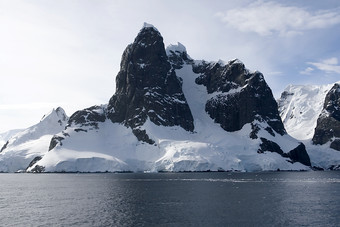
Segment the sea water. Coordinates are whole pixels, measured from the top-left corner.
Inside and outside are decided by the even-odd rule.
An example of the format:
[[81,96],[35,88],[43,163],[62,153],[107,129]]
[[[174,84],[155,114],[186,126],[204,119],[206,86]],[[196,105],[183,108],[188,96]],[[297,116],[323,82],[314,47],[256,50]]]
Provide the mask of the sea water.
[[190,173],[126,173],[116,174],[112,173],[96,174],[0,174],[0,226],[340,226],[340,172],[309,172],[272,172],[250,173],[224,172]]

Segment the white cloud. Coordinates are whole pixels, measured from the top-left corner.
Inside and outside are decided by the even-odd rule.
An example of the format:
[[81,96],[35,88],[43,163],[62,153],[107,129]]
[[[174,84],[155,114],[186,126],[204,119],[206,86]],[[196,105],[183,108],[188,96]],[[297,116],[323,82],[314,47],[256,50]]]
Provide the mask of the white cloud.
[[334,57],[332,58],[327,59],[320,61],[322,62],[308,62],[306,63],[314,66],[319,69],[319,70],[324,71],[327,73],[335,73],[340,74],[340,65],[338,65],[338,59]]
[[340,9],[325,10],[313,12],[309,12],[305,9],[293,6],[286,6],[276,2],[258,1],[243,8],[238,8],[229,10],[224,13],[220,12],[216,15],[221,19],[222,22],[243,32],[255,32],[262,36],[266,36],[276,34],[283,36],[293,36],[298,34],[302,34],[305,30],[317,29],[330,27],[334,25],[340,24]]
[[314,70],[313,68],[309,67],[308,66],[305,70],[301,71],[300,70],[300,74],[310,75]]
[[332,58],[326,59],[321,62],[328,65],[337,65],[338,63],[338,59],[334,57]]

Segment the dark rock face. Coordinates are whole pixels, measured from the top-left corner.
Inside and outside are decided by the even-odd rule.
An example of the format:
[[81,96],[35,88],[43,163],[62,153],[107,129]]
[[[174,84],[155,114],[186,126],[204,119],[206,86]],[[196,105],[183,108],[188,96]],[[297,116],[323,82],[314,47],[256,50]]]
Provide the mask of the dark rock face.
[[60,142],[66,138],[60,136],[54,135],[51,140],[49,147],[49,151],[56,147],[58,144],[62,145],[62,142]]
[[[269,87],[260,72],[250,72],[245,67],[243,63],[236,59],[225,65],[221,63],[209,63],[203,62],[202,64],[193,66],[194,73],[202,74],[196,79],[196,83],[206,86],[208,94],[216,93],[212,98],[207,101],[205,108],[206,111],[215,122],[219,123],[224,130],[231,132],[240,130],[245,124],[250,123],[252,130],[249,136],[252,139],[258,139],[258,132],[263,129],[275,138],[275,132],[281,136],[286,134],[282,121],[279,115],[277,104]],[[298,162],[310,166],[310,161],[304,145],[302,144],[285,154],[280,146],[276,143],[265,138],[261,137],[261,143],[257,153],[263,153],[266,151],[275,152],[286,158],[289,158],[291,162]]]
[[329,169],[328,167],[329,170],[340,171],[340,165],[332,165]]
[[306,151],[305,145],[302,143],[300,143],[300,145],[286,154],[283,155],[283,157],[288,157],[294,162],[299,162],[307,166],[311,166],[310,158],[307,152]]
[[330,148],[340,151],[340,139],[337,139],[333,140],[334,141],[330,144]]
[[9,143],[9,141],[7,141],[2,147],[0,151],[1,154],[7,147]]
[[331,141],[330,147],[336,150],[340,150],[340,84],[335,84],[332,88],[327,94],[325,100],[323,109],[317,121],[317,125],[315,129],[315,132],[312,140],[314,144],[322,145],[330,141]]
[[31,167],[40,160],[43,158],[40,156],[36,156],[30,163],[26,169],[27,172],[27,169]]
[[[140,32],[133,43],[127,47],[122,56],[121,67],[116,79],[116,92],[110,100],[108,107],[108,117],[112,122],[123,123],[127,126],[133,129],[137,129],[145,123],[148,117],[155,125],[172,126],[180,126],[188,131],[193,131],[194,128],[192,115],[182,90],[182,82],[176,75],[169,62],[165,50],[162,36],[154,27],[144,27]],[[144,135],[139,137],[139,139],[149,143],[153,143]]]
[[[224,130],[231,132],[239,130],[246,124],[257,120],[260,122],[266,121],[270,127],[265,129],[271,134],[274,134],[272,130],[281,135],[286,133],[278,111],[277,103],[273,97],[271,90],[268,86],[260,72],[251,73],[245,68],[244,64],[237,60],[232,60],[226,66],[219,63],[211,64],[204,63],[193,68],[194,72],[202,74],[196,80],[197,84],[205,85],[209,94],[216,92],[219,93],[206,102],[206,111],[215,122],[219,123]],[[252,138],[257,138],[256,133],[251,135]]]
[[142,130],[138,128],[136,128],[132,130],[133,134],[136,136],[139,141],[143,141],[150,144],[154,144],[155,142],[154,140],[150,139],[150,138],[147,133],[146,130]]
[[299,162],[305,165],[310,166],[311,166],[310,158],[303,143],[301,143],[295,148],[287,153],[283,152],[279,145],[274,142],[267,139],[261,137],[260,140],[261,138],[262,143],[260,144],[260,148],[257,153],[262,153],[266,151],[273,152],[275,152],[281,155],[282,157],[289,158],[292,163],[297,162]]
[[92,106],[92,107],[84,109],[85,110],[76,111],[69,119],[67,127],[71,125],[87,126],[91,126],[97,129],[98,128],[98,124],[99,122],[103,122],[107,119],[106,116],[106,111],[105,106]]
[[289,96],[293,96],[294,94],[295,93],[290,93],[287,91],[283,91],[285,92],[282,92],[280,99],[280,100],[284,100],[288,98]]
[[33,173],[41,173],[45,171],[45,167],[43,166],[37,165],[30,171]]
[[189,64],[193,64],[194,62],[188,55],[185,48],[182,44],[178,43],[178,50],[177,48],[171,49],[171,47],[166,49],[167,53],[168,59],[173,69],[181,69],[184,64],[185,63]]
[[277,154],[283,155],[284,153],[279,145],[274,142],[267,139],[261,137],[260,140],[261,138],[262,143],[260,145],[260,150],[259,148],[258,153],[264,153],[265,151],[274,152],[279,153]]

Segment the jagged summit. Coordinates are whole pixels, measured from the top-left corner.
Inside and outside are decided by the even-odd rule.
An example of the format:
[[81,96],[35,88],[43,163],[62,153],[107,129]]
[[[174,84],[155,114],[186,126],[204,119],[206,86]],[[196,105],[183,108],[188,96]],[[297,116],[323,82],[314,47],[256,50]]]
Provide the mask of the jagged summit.
[[148,26],[142,29],[137,36],[134,42],[127,47],[122,57],[121,68],[116,79],[116,94],[110,99],[108,107],[109,118],[114,122],[123,123],[133,129],[135,134],[139,139],[149,143],[153,142],[142,127],[148,118],[157,125],[171,126],[178,125],[189,131],[193,131],[193,121],[191,113],[183,93],[181,82],[172,68],[168,60],[164,46],[163,39],[159,32],[152,27]]
[[[139,54],[147,54],[147,51],[149,51],[152,49],[162,51],[160,50],[165,48],[164,47],[163,38],[158,30],[152,25],[146,24],[149,26],[145,26],[145,23],[143,27],[141,30],[140,30],[134,41],[131,45],[134,44],[138,44],[134,46],[139,46],[144,49],[144,51],[140,50]],[[163,58],[163,53],[159,53],[161,58],[162,56]]]
[[153,25],[146,22],[144,22],[142,29],[152,29],[156,31],[158,31],[158,29],[154,26]]
[[40,121],[41,122],[52,118],[56,118],[59,119],[59,120],[64,122],[68,120],[67,114],[66,113],[64,109],[60,107],[55,108],[57,109],[52,109],[48,114],[44,115]]
[[169,55],[173,53],[178,54],[183,53],[187,53],[186,47],[182,44],[179,42],[176,43],[178,44],[171,44],[166,47],[166,51],[167,55]]
[[237,64],[245,66],[244,65],[244,64],[240,59],[236,58],[231,60],[230,60],[226,63],[225,61],[221,60],[218,61],[218,63],[224,65],[222,64],[226,65],[230,65]]
[[190,64],[194,63],[194,61],[188,54],[184,45],[178,42],[177,45],[172,45],[174,44],[169,45],[166,49],[166,53],[168,57],[168,59],[173,69],[181,69],[185,63]]
[[43,117],[40,122],[20,132],[15,135],[9,140],[10,144],[17,145],[31,140],[35,140],[45,135],[52,135],[57,133],[64,129],[69,119],[64,110],[60,107],[54,109],[47,114],[43,116]]

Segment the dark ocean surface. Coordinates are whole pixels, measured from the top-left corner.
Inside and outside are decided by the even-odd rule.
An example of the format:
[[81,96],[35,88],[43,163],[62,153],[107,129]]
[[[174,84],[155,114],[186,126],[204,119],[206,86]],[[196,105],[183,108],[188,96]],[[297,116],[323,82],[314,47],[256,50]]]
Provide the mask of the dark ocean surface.
[[116,174],[112,173],[94,174],[0,174],[0,226],[340,226],[340,172],[279,172],[245,173],[216,172],[204,173],[126,173]]

